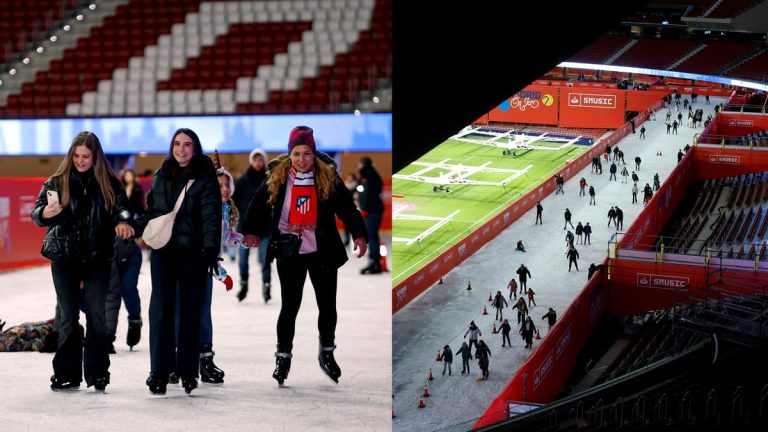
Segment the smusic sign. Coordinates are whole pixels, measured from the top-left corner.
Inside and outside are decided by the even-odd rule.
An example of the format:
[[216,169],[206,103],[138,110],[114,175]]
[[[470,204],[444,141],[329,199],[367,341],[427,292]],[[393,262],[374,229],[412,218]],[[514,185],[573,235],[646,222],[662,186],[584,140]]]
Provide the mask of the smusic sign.
[[681,288],[685,288],[689,285],[690,281],[689,277],[682,277],[663,275],[659,275],[643,273],[637,273],[637,286],[643,288],[666,289],[674,290]]
[[740,156],[713,155],[709,155],[709,164],[721,164],[738,165],[740,162]]
[[568,106],[587,108],[595,108],[614,109],[617,107],[616,100],[617,99],[615,95],[596,94],[578,93],[570,93],[568,96]]

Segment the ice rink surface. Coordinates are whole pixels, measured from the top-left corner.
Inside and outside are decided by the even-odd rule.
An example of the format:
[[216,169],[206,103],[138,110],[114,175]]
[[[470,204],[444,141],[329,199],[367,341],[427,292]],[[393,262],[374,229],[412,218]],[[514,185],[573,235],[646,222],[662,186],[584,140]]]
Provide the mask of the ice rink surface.
[[[624,229],[628,228],[643,209],[642,189],[648,182],[652,187],[654,174],[658,173],[662,183],[677,163],[677,151],[693,141],[693,136],[703,130],[686,127],[687,110],[682,110],[684,124],[675,135],[666,135],[666,109],[656,112],[656,121],[645,121],[646,139],[639,140],[640,126],[617,144],[623,152],[630,179],[624,184],[620,175],[622,166],[618,164],[617,181],[609,181],[610,163],[602,159],[603,175],[592,173],[590,164],[564,184],[564,195],[550,195],[543,200],[543,225],[535,225],[535,207],[447,275],[443,285],[434,286],[393,316],[393,388],[395,417],[393,431],[463,431],[469,429],[504,388],[531,353],[517,332],[517,311],[510,306],[502,311],[510,323],[512,347],[501,348],[501,334],[491,334],[495,311],[488,300],[489,293],[501,291],[509,303],[507,284],[523,262],[532,274],[527,286],[535,292],[536,306],[531,309],[531,317],[544,338],[548,325],[541,318],[551,306],[561,316],[586,281],[590,263],[600,264],[607,255],[609,239],[617,232],[613,225],[609,229],[607,214],[611,206],[618,206],[624,211]],[[470,361],[472,375],[461,375],[461,360],[456,355],[471,320],[476,322],[492,354],[487,381],[476,382],[479,372],[476,360]],[[573,225],[589,222],[593,229],[591,245],[575,245],[579,253],[579,270],[568,271],[563,213],[567,207],[572,213]],[[445,344],[450,345],[454,355],[452,376],[442,375],[443,363],[434,360]],[[638,204],[632,204],[631,179],[635,156],[640,156]],[[596,189],[596,205],[589,205],[589,195],[580,197],[578,183],[581,176]],[[714,106],[726,99],[710,97],[712,105],[706,105],[701,96],[693,108],[704,110],[704,117],[714,113]],[[417,408],[430,367],[435,380],[428,382],[430,397],[425,398],[426,409]],[[522,239],[528,252],[516,252],[515,244]],[[490,315],[481,315],[484,305]],[[465,290],[470,280],[473,290]],[[672,107],[673,119],[678,114]],[[539,341],[534,340],[534,350]]]
[[[139,284],[144,324],[141,341],[131,353],[126,345],[127,313],[122,307],[117,330],[116,354],[111,355],[111,383],[104,394],[86,388],[85,383],[75,392],[53,392],[49,389],[53,355],[33,352],[0,353],[0,431],[233,431],[391,431],[391,277],[389,273],[362,276],[358,273],[368,260],[353,258],[340,269],[337,301],[338,319],[335,356],[342,370],[339,385],[335,384],[323,374],[318,365],[317,307],[308,277],[298,318],[292,366],[285,388],[280,388],[271,376],[275,364],[276,323],[280,308],[279,280],[273,264],[272,299],[266,306],[261,298],[258,266],[252,253],[249,296],[241,303],[237,302],[238,279],[237,263],[227,260],[223,263],[235,280],[235,288],[227,293],[222,283],[214,282],[213,315],[215,363],[226,372],[224,385],[202,384],[188,396],[180,385],[169,385],[166,396],[151,396],[145,383],[150,369],[148,311],[151,288],[148,259],[145,253]],[[53,317],[56,302],[49,265],[35,268],[0,273],[0,319],[7,321],[6,328],[25,322],[46,320]]]

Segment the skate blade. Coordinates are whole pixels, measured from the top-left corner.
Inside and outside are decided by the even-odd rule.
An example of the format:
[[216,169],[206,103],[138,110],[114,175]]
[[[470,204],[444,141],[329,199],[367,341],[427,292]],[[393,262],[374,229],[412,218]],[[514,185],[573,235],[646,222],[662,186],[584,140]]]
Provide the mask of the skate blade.
[[338,384],[338,379],[335,379],[331,376],[327,374],[325,370],[321,367],[320,368],[324,375],[330,379],[330,380],[336,384]]
[[73,387],[73,388],[51,389],[52,391],[57,392],[67,393],[68,392],[75,392],[80,390],[80,388],[78,387]]

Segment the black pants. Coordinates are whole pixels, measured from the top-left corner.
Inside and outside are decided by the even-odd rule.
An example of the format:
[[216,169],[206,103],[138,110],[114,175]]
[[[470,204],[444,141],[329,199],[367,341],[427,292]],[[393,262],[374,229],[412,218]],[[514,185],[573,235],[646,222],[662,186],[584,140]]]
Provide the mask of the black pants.
[[[164,375],[175,371],[181,377],[198,377],[200,344],[200,322],[207,281],[207,268],[200,255],[160,250],[151,252],[150,260],[151,266],[152,288],[149,311],[151,372]],[[175,315],[176,301],[180,307],[178,342],[175,333]],[[179,289],[177,298],[177,284]]]
[[535,224],[539,224],[539,223],[543,224],[542,219],[542,215],[541,213],[537,213],[536,217],[536,221]]
[[494,319],[497,319],[501,321],[503,320],[502,308],[496,308],[496,318]]
[[470,354],[471,356],[471,350],[474,343],[475,348],[475,352],[477,352],[478,346],[478,340],[476,339],[471,339],[470,337],[469,342],[469,346]]
[[379,230],[382,219],[382,213],[374,212],[368,214],[364,220],[369,237],[368,248],[369,260],[373,263],[378,263],[380,259],[380,247]]
[[[59,333],[58,348],[52,362],[55,375],[64,380],[82,381],[84,368],[86,382],[91,383],[94,379],[107,377],[110,364],[109,353],[109,338],[105,316],[105,303],[107,287],[110,275],[110,265],[109,261],[84,263],[54,260],[51,264],[52,275],[61,317],[57,323]],[[86,322],[85,347],[84,352],[78,325],[81,295],[80,282],[84,282],[84,289],[81,294],[85,303]]]
[[281,286],[281,295],[282,305],[277,324],[278,352],[291,353],[295,331],[295,323],[301,303],[305,281],[308,274],[314,288],[316,301],[319,309],[318,320],[318,328],[320,336],[320,344],[325,347],[333,347],[335,340],[335,330],[337,322],[336,300],[337,282],[337,269],[328,267],[320,258],[320,253],[311,253],[294,257],[277,259],[277,268]]
[[575,265],[577,270],[578,270],[578,266],[577,262],[575,258],[571,258],[570,260],[569,258],[569,271],[571,270],[571,266],[574,265]]
[[470,373],[470,366],[469,359],[463,359],[462,362],[462,373]]
[[505,343],[511,346],[511,342],[510,338],[509,333],[504,333],[502,334],[503,340],[502,338],[503,344],[502,346],[505,346]]

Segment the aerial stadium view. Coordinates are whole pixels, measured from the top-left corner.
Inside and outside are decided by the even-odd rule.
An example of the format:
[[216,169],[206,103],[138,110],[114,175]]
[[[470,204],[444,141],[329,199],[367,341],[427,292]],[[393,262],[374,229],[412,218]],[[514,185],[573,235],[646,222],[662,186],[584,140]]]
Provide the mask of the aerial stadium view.
[[765,181],[768,170],[768,121],[766,95],[765,2],[722,1],[706,4],[673,1],[642,6],[604,36],[552,66],[549,71],[467,123],[393,175],[393,431],[523,430],[763,430],[768,422],[768,375],[758,359],[765,358],[768,333],[763,325],[768,281],[768,208]]

